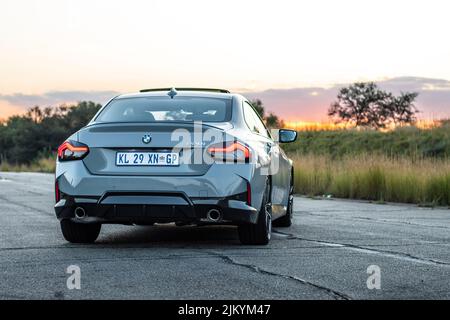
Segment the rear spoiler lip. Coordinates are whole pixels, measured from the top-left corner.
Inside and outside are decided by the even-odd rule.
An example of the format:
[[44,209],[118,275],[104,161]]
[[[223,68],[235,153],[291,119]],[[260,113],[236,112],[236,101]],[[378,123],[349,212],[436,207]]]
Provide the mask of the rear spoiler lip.
[[[175,124],[190,125],[194,126],[195,122],[181,121],[159,121],[155,122],[92,122],[87,125],[83,128],[81,130],[88,128],[99,126],[118,125],[155,125],[161,126],[169,124]],[[202,126],[213,128],[225,131],[234,128],[233,122],[202,122]],[[230,127],[225,129],[217,124],[225,124]]]
[[138,92],[144,93],[147,92],[171,91],[170,90],[174,89],[177,91],[189,91],[208,92],[225,93],[227,94],[232,93],[229,90],[216,88],[203,88],[187,87],[175,88],[177,87],[173,88],[163,88],[147,89],[143,89]]

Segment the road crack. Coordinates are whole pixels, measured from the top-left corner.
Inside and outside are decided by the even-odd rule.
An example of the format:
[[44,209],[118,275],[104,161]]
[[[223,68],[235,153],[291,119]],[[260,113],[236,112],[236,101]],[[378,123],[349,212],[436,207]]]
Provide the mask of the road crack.
[[[347,216],[327,214],[322,214],[314,212],[314,213],[307,211],[296,211],[299,213],[317,217],[324,217],[328,219],[331,218],[337,218],[341,220],[352,221],[359,220],[366,221],[370,221],[378,223],[384,223],[392,225],[407,225],[425,227],[429,228],[450,229],[445,226],[423,224],[411,222],[398,220],[393,220],[374,218],[369,217],[353,216],[347,217]],[[407,211],[405,210],[389,210],[388,212],[403,211]],[[336,210],[332,212],[340,212]],[[329,212],[327,211],[321,211],[324,212]],[[346,211],[340,211],[343,212],[348,212]]]
[[406,253],[388,250],[383,250],[377,249],[361,246],[345,243],[341,243],[331,242],[321,240],[304,238],[296,235],[279,231],[273,231],[276,233],[286,236],[286,239],[291,240],[298,240],[316,243],[331,247],[335,247],[353,250],[355,251],[373,254],[383,255],[389,257],[400,259],[423,264],[438,266],[450,266],[450,263],[448,262],[426,258],[419,257]]
[[30,210],[38,212],[38,213],[45,214],[45,216],[50,216],[52,215],[50,212],[40,209],[30,206],[24,204],[7,198],[2,196],[0,196],[0,200],[2,200],[8,203]]
[[225,254],[217,252],[209,251],[210,254],[216,256],[220,258],[225,262],[232,265],[246,268],[256,273],[268,275],[282,278],[295,281],[315,288],[321,290],[325,291],[335,299],[338,300],[351,300],[351,298],[345,294],[332,289],[328,288],[298,277],[275,272],[267,270],[252,264],[248,264],[240,262]]

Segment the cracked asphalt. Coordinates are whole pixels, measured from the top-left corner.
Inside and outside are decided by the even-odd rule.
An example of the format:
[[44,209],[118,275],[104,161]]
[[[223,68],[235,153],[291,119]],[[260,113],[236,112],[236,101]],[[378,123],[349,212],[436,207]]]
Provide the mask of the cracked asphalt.
[[[53,209],[53,175],[33,173],[0,173],[0,299],[323,299],[450,299],[450,210],[421,208],[408,205],[381,205],[362,202],[338,200],[316,200],[299,197],[295,198],[295,217],[293,227],[275,229],[271,243],[267,246],[243,246],[239,244],[236,228],[228,226],[200,227],[176,227],[172,225],[161,225],[150,227],[104,226],[97,242],[92,245],[72,245],[63,240]],[[78,265],[81,270],[81,290],[69,290],[66,285],[68,275],[65,270],[71,265]],[[380,266],[381,274],[381,289],[367,289],[367,268],[372,265]]]

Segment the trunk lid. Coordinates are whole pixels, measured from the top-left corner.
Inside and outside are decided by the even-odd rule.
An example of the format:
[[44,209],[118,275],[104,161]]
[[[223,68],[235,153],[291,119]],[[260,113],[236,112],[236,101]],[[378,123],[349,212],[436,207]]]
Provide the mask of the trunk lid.
[[[163,176],[181,176],[204,175],[212,165],[202,161],[198,163],[193,162],[194,151],[201,152],[209,145],[209,141],[203,141],[202,138],[205,131],[209,131],[208,136],[212,135],[219,136],[232,127],[230,123],[205,124],[199,125],[194,129],[194,123],[180,123],[109,123],[95,124],[82,129],[78,134],[79,141],[89,146],[90,152],[83,161],[89,171],[96,175],[137,175],[146,176],[150,175]],[[118,152],[154,152],[159,153],[178,152],[181,160],[184,156],[192,160],[188,163],[181,163],[177,166],[116,166],[116,156]],[[150,135],[151,140],[147,145],[143,141],[143,136]],[[179,148],[181,135],[183,139],[183,148]]]

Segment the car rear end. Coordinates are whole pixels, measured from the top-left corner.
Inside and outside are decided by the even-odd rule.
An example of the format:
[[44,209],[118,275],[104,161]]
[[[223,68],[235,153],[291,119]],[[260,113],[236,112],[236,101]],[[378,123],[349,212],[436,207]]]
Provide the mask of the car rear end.
[[258,213],[259,191],[252,190],[252,184],[265,183],[249,159],[252,149],[233,134],[233,115],[236,97],[228,94],[201,94],[193,92],[179,93],[173,97],[164,93],[153,93],[122,96],[113,100],[99,112],[90,124],[69,138],[60,148],[58,155],[55,190],[56,198],[55,211],[59,220],[90,224],[116,223],[127,224],[148,224],[169,222],[190,223],[226,222],[235,224],[256,223]]

